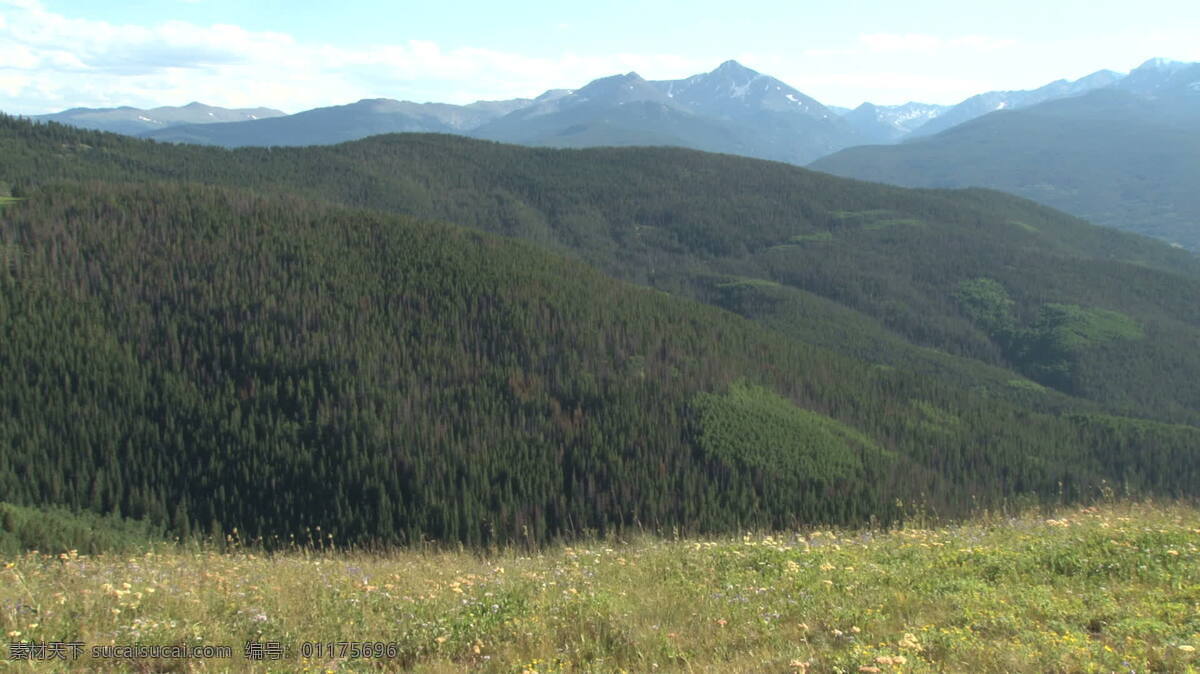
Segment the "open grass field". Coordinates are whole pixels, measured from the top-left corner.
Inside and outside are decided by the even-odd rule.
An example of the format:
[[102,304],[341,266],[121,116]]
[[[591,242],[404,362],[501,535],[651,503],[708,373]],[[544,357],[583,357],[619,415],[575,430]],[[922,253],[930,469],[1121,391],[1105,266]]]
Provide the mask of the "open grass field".
[[[5,635],[0,670],[265,671],[363,671],[382,670],[520,672],[616,671],[847,672],[1193,672],[1200,668],[1200,513],[1187,506],[1120,503],[1040,515],[984,518],[962,525],[881,531],[809,531],[714,540],[601,542],[529,552],[510,550],[485,555],[419,549],[375,554],[310,548],[270,556],[232,546],[231,552],[170,546],[146,553],[87,556],[69,552],[33,552],[6,559],[0,572],[0,629]],[[116,659],[93,657],[93,646],[136,644],[230,646],[230,658]],[[79,658],[50,661],[12,660],[72,642],[80,644]]]

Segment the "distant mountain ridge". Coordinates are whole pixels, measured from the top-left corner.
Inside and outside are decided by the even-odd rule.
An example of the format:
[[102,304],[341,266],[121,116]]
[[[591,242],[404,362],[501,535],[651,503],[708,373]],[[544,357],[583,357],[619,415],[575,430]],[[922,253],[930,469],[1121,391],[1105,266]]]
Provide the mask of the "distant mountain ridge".
[[184,106],[174,107],[166,106],[149,109],[141,109],[127,106],[115,108],[75,108],[52,114],[34,116],[33,119],[41,121],[54,121],[82,128],[120,133],[128,135],[140,135],[157,130],[188,124],[204,125],[217,123],[251,121],[286,116],[285,112],[265,107],[238,109],[230,109],[206,105],[197,101]]
[[384,133],[417,132],[464,133],[495,117],[528,104],[528,98],[511,101],[479,102],[465,106],[436,103],[416,103],[386,99],[365,99],[351,104],[314,109],[282,117],[220,124],[198,124],[182,125],[142,134],[143,137],[164,141],[227,146],[284,146],[333,144]]
[[[35,118],[153,138],[160,141],[239,146],[332,144],[381,133],[398,132],[453,133],[520,144],[568,147],[607,145],[673,145],[801,164],[848,147],[864,144],[887,144],[934,134],[996,110],[1016,109],[1117,85],[1126,76],[1110,70],[1101,70],[1074,81],[1061,79],[1032,90],[984,92],[952,106],[912,102],[899,105],[864,103],[852,110],[827,106],[777,79],[729,59],[712,71],[676,80],[647,81],[635,72],[599,78],[580,88],[550,90],[534,99],[524,98],[459,105],[378,99],[313,109],[290,115],[267,109],[228,111],[206,106],[189,115],[164,112],[193,108],[142,110],[127,108],[97,110],[77,109]],[[1139,87],[1144,78],[1136,78],[1128,86]],[[1162,69],[1173,63],[1159,59]]]
[[772,77],[757,72],[734,61],[727,61],[711,72],[677,80],[647,81],[635,72],[600,79],[559,98],[529,106],[484,125],[470,134],[479,138],[530,145],[573,147],[604,145],[672,145],[797,163],[861,141],[852,128],[819,102]]
[[286,146],[332,144],[383,133],[402,132],[453,133],[519,144],[567,147],[606,145],[669,145],[783,161],[800,164],[867,139],[818,101],[780,81],[729,60],[711,72],[677,80],[649,81],[634,72],[597,79],[576,90],[550,90],[536,98],[456,105],[372,99],[346,105],[318,108],[287,116],[217,124],[188,124],[140,132],[136,135],[163,141],[227,146]]
[[910,102],[901,105],[889,106],[879,106],[869,103],[863,103],[859,107],[845,113],[841,117],[859,132],[870,143],[889,143],[896,142],[943,115],[951,106]]
[[1122,74],[1109,70],[1102,70],[1074,81],[1061,79],[1033,90],[1001,91],[986,92],[969,98],[945,111],[928,122],[913,129],[913,136],[926,136],[931,135],[997,110],[1022,108],[1048,101],[1082,94],[1096,89],[1112,86],[1123,78]]
[[779,112],[800,112],[819,119],[831,119],[838,116],[817,101],[775,78],[750,69],[730,59],[709,73],[696,75],[680,80],[657,81],[649,83],[662,92],[672,101],[698,113],[735,118],[751,115],[763,110]]
[[812,168],[848,177],[915,187],[988,187],[1014,193],[1101,224],[1151,236],[1195,250],[1200,248],[1200,115],[1200,65],[1152,59],[1112,85],[1077,96],[1054,99],[1017,110],[1000,110],[928,137],[890,146],[869,146],[846,149],[810,164]]

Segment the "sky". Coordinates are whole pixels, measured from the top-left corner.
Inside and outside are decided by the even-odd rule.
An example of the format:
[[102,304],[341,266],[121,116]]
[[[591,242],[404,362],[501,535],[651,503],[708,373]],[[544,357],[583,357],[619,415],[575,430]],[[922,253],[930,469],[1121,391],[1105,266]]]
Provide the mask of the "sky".
[[290,112],[372,98],[459,103],[535,96],[551,88],[578,88],[598,77],[634,71],[648,79],[674,79],[712,70],[728,58],[777,78],[828,105],[897,104],[912,100],[949,105],[983,91],[1034,88],[1060,78],[1075,79],[1103,68],[1126,72],[1151,57],[1200,62],[1200,4],[1193,0],[1011,0],[986,4],[949,0],[810,2],[803,0],[694,0],[687,3],[522,1],[270,0],[0,0],[0,112],[30,115],[81,107],[182,105],[194,101],[226,107],[270,107]]

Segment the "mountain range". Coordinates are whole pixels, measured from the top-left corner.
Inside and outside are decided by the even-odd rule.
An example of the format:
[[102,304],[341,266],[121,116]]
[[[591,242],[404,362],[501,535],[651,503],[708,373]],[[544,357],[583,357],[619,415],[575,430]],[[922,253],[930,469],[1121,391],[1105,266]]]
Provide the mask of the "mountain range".
[[728,61],[712,72],[680,80],[648,81],[633,73],[597,80],[570,94],[526,107],[473,130],[474,137],[531,145],[578,147],[608,145],[670,145],[798,163],[820,156],[859,140],[851,128],[820,103],[776,79]]
[[1017,110],[1003,110],[982,116],[929,137],[889,146],[867,146],[846,149],[810,164],[813,168],[844,176],[908,186],[935,187],[985,186],[1018,194],[1105,225],[1150,235],[1197,251],[1200,246],[1200,116],[1200,65],[1155,60],[1143,64],[1123,79],[1081,95],[1050,100]]
[[1047,101],[1068,98],[1113,85],[1122,79],[1122,74],[1109,70],[1102,70],[1074,81],[1060,79],[1033,90],[995,91],[973,96],[950,108],[929,121],[912,129],[913,136],[928,136],[995,111],[1019,109]]
[[[795,163],[858,178],[916,186],[984,186],[1010,191],[1109,226],[1152,235],[1200,251],[1199,213],[1192,193],[1194,112],[1176,96],[1164,96],[1171,76],[1186,78],[1191,65],[1153,59],[1126,76],[1104,69],[1074,81],[1059,80],[1033,90],[986,92],[949,107],[911,102],[897,107],[864,104],[853,110],[834,110],[780,81],[729,60],[712,71],[677,80],[649,81],[634,73],[601,78],[576,90],[550,90],[536,98],[454,105],[374,99],[282,116],[275,111],[223,111],[194,104],[178,109],[89,111],[77,109],[44,118],[168,141],[236,147],[333,144],[394,131],[447,133],[534,146],[568,147],[669,145]],[[1185,100],[1192,80],[1180,81]]]
[[286,116],[272,109],[228,110],[194,103],[180,108],[75,109],[34,118],[176,142],[187,142],[227,146],[330,144],[386,132],[433,132],[454,133],[527,144],[555,146],[667,144],[803,163],[802,158],[868,142],[896,142],[910,136],[930,135],[996,110],[1020,108],[1109,86],[1121,80],[1122,75],[1106,69],[1075,81],[1059,80],[1030,91],[994,91],[973,96],[954,106],[915,103],[887,106],[864,103],[856,109],[830,108],[780,81],[729,60],[710,72],[678,80],[648,81],[633,73],[602,78],[575,90],[549,90],[537,98],[478,102],[466,105],[369,99],[350,104],[315,109]]
[[387,132],[427,132],[454,133],[520,144],[566,147],[609,145],[668,145],[802,163],[863,140],[848,124],[818,102],[778,80],[729,61],[711,72],[679,80],[648,81],[634,73],[598,79],[577,90],[550,90],[537,98],[475,103],[463,106],[378,99],[302,112],[288,116],[220,124],[182,124],[137,134],[157,140],[227,146],[331,144]]

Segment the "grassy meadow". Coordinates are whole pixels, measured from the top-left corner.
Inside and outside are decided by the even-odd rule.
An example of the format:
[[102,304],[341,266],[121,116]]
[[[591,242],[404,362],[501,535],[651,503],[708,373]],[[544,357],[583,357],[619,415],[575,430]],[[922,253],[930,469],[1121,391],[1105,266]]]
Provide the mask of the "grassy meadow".
[[[896,530],[803,531],[707,540],[645,539],[586,543],[537,551],[503,550],[484,554],[430,549],[368,553],[307,546],[276,555],[242,548],[232,536],[227,548],[170,545],[135,553],[88,555],[50,550],[4,558],[0,576],[1,670],[260,671],[366,671],[381,670],[517,672],[617,671],[848,672],[1200,672],[1200,510],[1182,505],[1117,503],[1044,514],[984,517],[953,526],[910,526]],[[232,646],[233,658],[93,660],[92,645],[197,644]],[[11,660],[13,644],[33,642],[85,642],[85,652],[78,660],[33,663]],[[282,660],[248,660],[245,642],[279,643],[288,649]],[[382,642],[381,657],[350,657],[356,649],[336,642]]]

